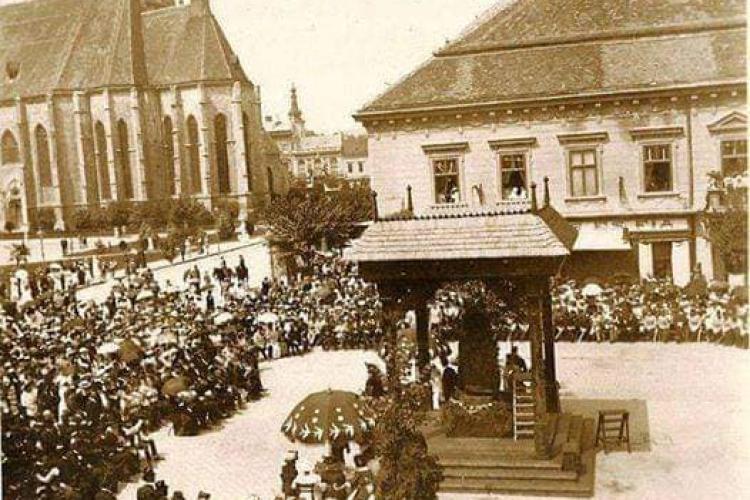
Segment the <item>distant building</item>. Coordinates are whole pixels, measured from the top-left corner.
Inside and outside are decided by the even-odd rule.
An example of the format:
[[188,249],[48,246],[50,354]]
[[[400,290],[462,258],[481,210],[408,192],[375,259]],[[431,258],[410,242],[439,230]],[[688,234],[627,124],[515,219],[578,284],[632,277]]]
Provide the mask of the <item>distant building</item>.
[[[234,199],[243,218],[249,207],[286,188],[286,172],[281,166],[279,153],[262,128],[259,88],[247,77],[209,7],[208,0],[178,0],[167,7],[143,12],[140,0],[33,0],[0,8],[0,227],[34,230],[41,210],[52,211],[60,228],[78,208],[125,200],[136,202],[189,195],[209,205]],[[147,7],[159,6],[162,2],[145,2]]]
[[672,276],[677,284],[686,284],[696,263],[710,278],[721,272],[718,257],[702,231],[699,213],[705,208],[711,170],[728,175],[747,175],[746,57],[746,21],[745,0],[657,2],[649,0],[574,0],[561,9],[559,0],[517,0],[489,12],[458,40],[438,50],[431,59],[360,110],[356,116],[369,133],[369,168],[382,216],[406,208],[407,186],[411,186],[416,215],[442,214],[491,207],[504,210],[527,203],[532,182],[537,184],[541,201],[543,180],[548,177],[552,205],[580,230],[574,253],[567,263],[567,271],[578,275],[609,276],[617,272],[646,276]]
[[305,179],[310,182],[317,178],[328,176],[343,178],[353,182],[369,182],[369,173],[367,167],[368,152],[367,147],[368,139],[366,134],[349,134],[343,133],[319,134],[307,129],[299,104],[296,88],[292,87],[288,117],[288,121],[283,121],[272,116],[265,116],[264,126],[281,151],[282,161],[287,167],[291,176],[300,179]]

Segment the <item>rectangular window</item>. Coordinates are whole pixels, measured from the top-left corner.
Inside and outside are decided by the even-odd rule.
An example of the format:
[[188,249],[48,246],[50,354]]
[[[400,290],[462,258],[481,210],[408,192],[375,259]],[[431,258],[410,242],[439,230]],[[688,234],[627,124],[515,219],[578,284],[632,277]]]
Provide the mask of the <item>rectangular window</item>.
[[361,162],[358,162],[359,173],[364,173],[364,163],[360,161]]
[[672,152],[670,144],[657,144],[653,145],[643,145],[644,190],[648,193],[655,192],[668,192],[673,190],[672,167]]
[[745,175],[747,172],[747,140],[742,139],[736,140],[727,140],[721,141],[721,169],[723,177],[730,177],[738,175]]
[[526,199],[528,186],[527,184],[528,174],[527,176],[526,154],[522,152],[514,153],[500,153],[501,196],[502,200],[511,200]]
[[599,194],[598,166],[596,149],[592,149],[571,150],[568,155],[569,161],[570,189],[570,196],[577,197],[595,196]]
[[432,163],[435,189],[435,202],[439,204],[459,203],[461,201],[459,173],[459,158],[445,158],[443,159],[434,159]]
[[347,165],[349,175],[353,173],[353,164],[352,162],[348,162]]
[[655,278],[666,278],[672,275],[672,242],[656,242],[652,244],[653,273]]

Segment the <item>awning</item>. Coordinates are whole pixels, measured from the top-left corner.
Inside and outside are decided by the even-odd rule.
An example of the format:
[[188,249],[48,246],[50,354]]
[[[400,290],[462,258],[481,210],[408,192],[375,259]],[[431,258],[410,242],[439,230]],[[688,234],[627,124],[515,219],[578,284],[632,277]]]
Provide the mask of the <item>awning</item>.
[[630,242],[624,239],[623,231],[623,227],[593,227],[585,225],[578,230],[578,237],[573,247],[573,251],[627,251],[631,250],[631,246]]

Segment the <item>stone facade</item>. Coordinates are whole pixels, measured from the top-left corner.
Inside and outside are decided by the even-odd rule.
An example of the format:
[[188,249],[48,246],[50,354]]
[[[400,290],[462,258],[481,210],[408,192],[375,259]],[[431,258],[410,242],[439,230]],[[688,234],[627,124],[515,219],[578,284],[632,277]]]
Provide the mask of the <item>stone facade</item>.
[[[657,88],[621,89],[604,84],[616,77],[605,74],[595,89],[564,94],[554,90],[532,97],[513,97],[508,94],[523,91],[515,82],[506,83],[481,80],[477,68],[485,68],[491,58],[525,64],[519,53],[578,49],[592,53],[601,44],[608,51],[620,43],[625,51],[643,41],[633,27],[620,42],[616,31],[598,34],[574,35],[560,40],[558,50],[550,40],[525,40],[518,45],[463,48],[461,39],[361,110],[357,117],[369,132],[369,166],[381,216],[407,209],[409,186],[415,215],[454,213],[527,203],[534,183],[541,203],[543,180],[548,179],[550,203],[579,229],[579,241],[567,267],[573,274],[610,275],[616,272],[673,277],[678,284],[686,284],[696,263],[710,279],[714,276],[714,253],[703,232],[699,214],[706,206],[710,172],[720,171],[733,161],[746,167],[745,78],[675,83]],[[505,16],[534,8],[533,2],[520,0],[468,33],[467,38],[493,30],[488,24],[506,22]],[[725,28],[734,36],[738,27],[689,26],[683,28],[697,37],[725,37]],[[642,26],[644,44],[672,43],[672,32],[653,32],[657,27]],[[650,81],[657,66],[643,70],[611,69],[614,73],[634,70],[633,81]],[[542,68],[531,69],[504,65],[508,80]],[[553,59],[545,62],[544,72],[551,73],[566,62]],[[722,147],[735,147],[738,152],[733,160],[722,157]],[[459,68],[455,78],[441,79],[445,68]],[[729,44],[721,50],[743,51],[743,47]],[[656,58],[677,58],[666,54],[651,54]]]
[[[210,207],[221,199],[236,200],[243,219],[251,206],[286,188],[286,175],[274,144],[268,140],[262,127],[259,90],[244,74],[210,11],[207,0],[198,0],[163,9],[142,13],[136,0],[106,0],[85,13],[87,0],[81,3],[79,12],[57,0],[61,5],[48,5],[59,32],[80,29],[75,23],[88,26],[84,42],[117,30],[127,33],[131,41],[120,48],[116,45],[108,68],[95,67],[95,61],[86,60],[93,67],[72,68],[85,76],[49,82],[48,88],[35,88],[22,73],[39,69],[22,59],[27,41],[13,39],[12,26],[19,22],[41,22],[35,0],[19,7],[13,5],[0,9],[0,14],[9,13],[10,23],[0,27],[0,40],[16,50],[7,51],[0,97],[0,137],[4,137],[0,173],[0,225],[19,230],[36,230],[41,211],[53,212],[56,227],[63,228],[78,208],[124,200],[141,201],[183,196],[195,197]],[[201,40],[184,40],[184,50],[192,51],[192,57],[174,62],[173,73],[164,60],[180,58],[169,46],[185,25],[210,30]],[[73,60],[93,48],[61,38]],[[127,77],[118,77],[121,50],[129,54],[124,65]],[[26,53],[26,57],[44,58],[44,50]],[[18,76],[9,73],[15,63],[21,65]],[[213,58],[219,66],[206,66],[206,58]],[[104,72],[103,78],[89,75]]]

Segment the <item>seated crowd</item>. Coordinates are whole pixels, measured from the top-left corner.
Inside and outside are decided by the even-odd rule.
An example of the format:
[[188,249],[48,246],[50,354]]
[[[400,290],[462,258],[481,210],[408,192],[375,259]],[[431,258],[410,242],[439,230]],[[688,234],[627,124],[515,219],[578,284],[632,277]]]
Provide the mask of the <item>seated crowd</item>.
[[234,270],[224,262],[211,276],[202,276],[196,267],[185,275],[185,287],[160,286],[146,268],[131,274],[101,303],[76,301],[75,287],[50,293],[0,317],[1,404],[3,427],[3,498],[115,498],[120,482],[127,481],[159,459],[155,444],[147,434],[165,424],[171,424],[177,435],[193,435],[221,421],[249,401],[262,396],[258,359],[300,354],[330,338],[332,348],[375,345],[379,334],[374,317],[380,303],[373,288],[357,278],[351,266],[319,255],[313,259],[312,275],[298,280],[264,280],[259,290],[247,287],[248,270],[242,260]]

